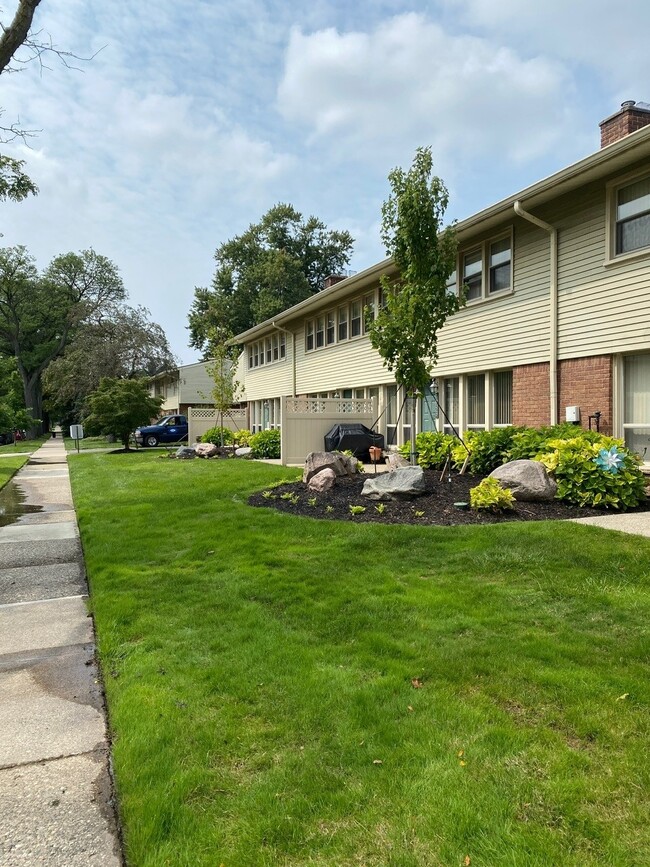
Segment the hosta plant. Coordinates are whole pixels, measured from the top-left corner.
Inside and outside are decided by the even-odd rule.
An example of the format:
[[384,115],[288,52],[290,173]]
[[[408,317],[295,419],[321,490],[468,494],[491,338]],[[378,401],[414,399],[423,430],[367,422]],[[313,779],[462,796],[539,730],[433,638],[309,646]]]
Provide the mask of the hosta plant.
[[515,499],[511,490],[502,487],[497,479],[490,477],[486,477],[475,487],[470,490],[470,506],[474,509],[488,510],[496,512],[512,509],[514,506]]

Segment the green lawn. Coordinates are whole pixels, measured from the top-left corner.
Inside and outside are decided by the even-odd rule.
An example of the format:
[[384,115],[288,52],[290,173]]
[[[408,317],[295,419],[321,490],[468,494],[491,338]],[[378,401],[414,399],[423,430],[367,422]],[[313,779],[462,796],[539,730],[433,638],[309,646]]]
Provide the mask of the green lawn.
[[40,437],[36,439],[20,441],[14,444],[4,445],[0,445],[0,455],[11,455],[19,453],[32,453],[38,449],[48,437]]
[[29,457],[25,455],[21,456],[15,456],[3,457],[0,461],[0,490],[27,461]]
[[239,867],[247,865],[421,867],[462,864],[521,867],[647,864],[650,851],[648,622],[650,617],[650,541],[566,523],[537,523],[468,528],[428,528],[323,522],[247,507],[247,494],[297,472],[252,462],[173,462],[142,452],[136,455],[81,455],[70,460],[113,733],[115,766],[129,865]]

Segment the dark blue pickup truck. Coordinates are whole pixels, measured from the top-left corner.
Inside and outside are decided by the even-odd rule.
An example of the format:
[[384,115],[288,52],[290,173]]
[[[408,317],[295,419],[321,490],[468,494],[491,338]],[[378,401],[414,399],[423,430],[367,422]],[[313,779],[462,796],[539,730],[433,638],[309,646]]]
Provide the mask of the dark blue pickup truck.
[[184,415],[171,415],[161,418],[152,425],[141,427],[135,430],[135,439],[138,444],[152,447],[162,443],[177,443],[188,440],[188,428],[187,417]]

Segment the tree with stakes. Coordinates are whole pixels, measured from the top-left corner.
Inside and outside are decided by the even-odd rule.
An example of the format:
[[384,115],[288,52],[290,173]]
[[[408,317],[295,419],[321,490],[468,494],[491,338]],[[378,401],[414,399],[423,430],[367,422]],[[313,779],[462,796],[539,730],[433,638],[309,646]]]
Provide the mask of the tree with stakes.
[[[431,148],[417,148],[411,168],[407,172],[397,166],[388,175],[392,193],[382,206],[381,238],[398,271],[397,280],[382,275],[381,284],[385,303],[370,326],[370,341],[407,396],[414,398],[422,394],[431,380],[431,372],[437,360],[437,336],[448,317],[458,310],[463,302],[459,296],[448,291],[448,278],[456,267],[457,239],[454,225],[441,226],[448,203],[448,191],[440,178],[434,175]],[[413,400],[413,417],[411,421],[411,462],[415,463],[415,400]]]

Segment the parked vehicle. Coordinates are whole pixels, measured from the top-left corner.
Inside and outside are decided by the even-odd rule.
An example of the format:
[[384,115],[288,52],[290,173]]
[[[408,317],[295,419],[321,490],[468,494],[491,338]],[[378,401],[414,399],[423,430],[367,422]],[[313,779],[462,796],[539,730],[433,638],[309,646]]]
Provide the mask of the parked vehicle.
[[179,443],[187,440],[188,434],[188,428],[187,417],[183,415],[172,415],[163,417],[152,425],[140,427],[135,432],[135,436],[136,442],[140,445],[153,447],[161,443]]

